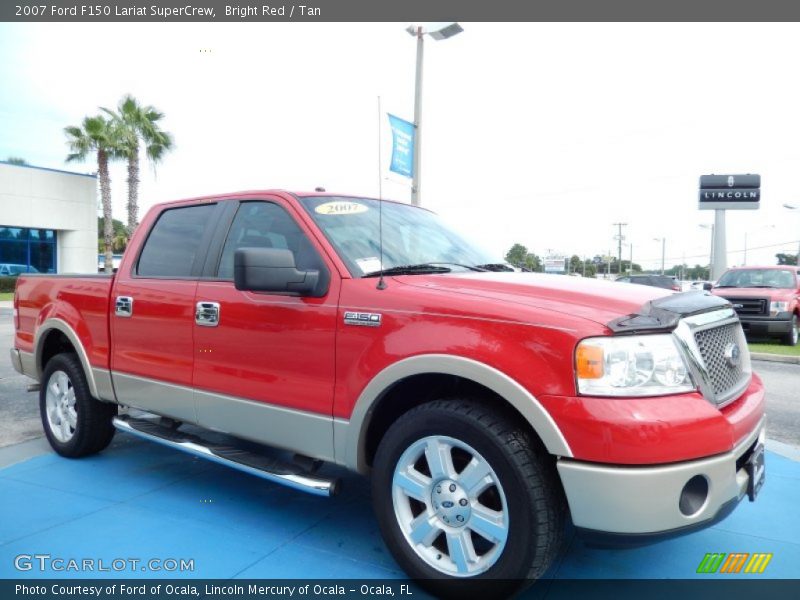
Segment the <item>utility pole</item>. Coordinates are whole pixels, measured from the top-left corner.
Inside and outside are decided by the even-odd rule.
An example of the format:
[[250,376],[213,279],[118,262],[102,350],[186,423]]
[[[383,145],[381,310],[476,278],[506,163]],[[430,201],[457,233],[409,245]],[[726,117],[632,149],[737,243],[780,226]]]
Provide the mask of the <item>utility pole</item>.
[[618,267],[619,275],[622,275],[622,243],[625,238],[622,233],[622,227],[627,226],[627,223],[613,223],[613,226],[618,227],[618,234],[613,237],[618,241]]

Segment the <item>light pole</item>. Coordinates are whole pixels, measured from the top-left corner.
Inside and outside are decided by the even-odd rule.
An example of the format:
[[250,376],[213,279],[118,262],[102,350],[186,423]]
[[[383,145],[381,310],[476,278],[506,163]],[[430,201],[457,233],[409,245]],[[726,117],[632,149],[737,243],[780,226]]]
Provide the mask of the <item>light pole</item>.
[[666,238],[662,237],[663,238],[654,238],[654,241],[660,241],[662,245],[661,269],[661,275],[665,275],[665,246]]
[[[799,215],[800,217],[800,206],[795,204],[790,204],[786,203],[782,206],[790,210],[798,210]],[[796,261],[796,265],[800,267],[800,240],[798,243],[798,251]]]
[[706,229],[710,229],[711,233],[711,246],[709,264],[709,279],[713,279],[712,275],[714,260],[714,242],[715,244],[714,235],[714,224],[700,224],[699,227]]
[[417,206],[421,204],[421,146],[422,130],[421,126],[422,110],[422,91],[424,35],[428,34],[435,40],[443,40],[454,36],[464,30],[458,23],[448,23],[434,24],[427,28],[420,25],[411,25],[405,30],[417,39],[416,50],[414,113],[415,139],[413,150],[411,204]]

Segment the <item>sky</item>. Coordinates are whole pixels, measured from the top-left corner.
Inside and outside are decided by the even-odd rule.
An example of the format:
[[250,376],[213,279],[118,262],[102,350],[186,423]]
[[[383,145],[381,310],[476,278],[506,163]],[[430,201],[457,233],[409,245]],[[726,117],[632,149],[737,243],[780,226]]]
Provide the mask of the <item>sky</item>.
[[[422,202],[500,258],[516,242],[543,256],[552,253],[588,256],[618,252],[613,223],[625,221],[623,255],[646,268],[660,268],[662,244],[655,238],[666,238],[666,264],[708,264],[711,231],[699,225],[713,223],[713,211],[697,210],[698,177],[708,173],[759,173],[762,177],[762,205],[758,211],[727,211],[728,265],[743,264],[746,237],[748,264],[775,264],[775,252],[797,252],[800,211],[784,209],[783,203],[800,205],[800,85],[796,65],[800,50],[800,24],[645,24],[462,23],[465,32],[446,40],[425,42],[422,133]],[[391,145],[386,112],[413,120],[415,42],[402,23],[132,23],[1,23],[0,28],[0,160],[17,155],[33,165],[93,173],[93,162],[66,165],[63,128],[116,103],[127,92],[165,112],[163,127],[175,136],[175,148],[155,170],[144,166],[139,194],[142,210],[165,200],[250,189],[312,190],[318,186],[345,194],[378,196],[409,202],[409,180],[387,172]],[[111,171],[115,218],[125,219],[125,165],[116,164]]]

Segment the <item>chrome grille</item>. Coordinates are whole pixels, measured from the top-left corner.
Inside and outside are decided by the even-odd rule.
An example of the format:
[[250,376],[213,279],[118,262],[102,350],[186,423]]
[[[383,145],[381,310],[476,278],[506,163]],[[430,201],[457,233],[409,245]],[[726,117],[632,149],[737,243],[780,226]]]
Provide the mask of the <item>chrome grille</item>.
[[[708,373],[716,400],[725,400],[729,392],[740,386],[748,374],[743,371],[744,357],[735,365],[731,365],[725,355],[726,349],[734,345],[738,346],[740,342],[737,334],[741,324],[737,322],[725,324],[719,327],[699,330],[694,333],[695,340]],[[747,352],[746,348],[738,348],[742,353]]]

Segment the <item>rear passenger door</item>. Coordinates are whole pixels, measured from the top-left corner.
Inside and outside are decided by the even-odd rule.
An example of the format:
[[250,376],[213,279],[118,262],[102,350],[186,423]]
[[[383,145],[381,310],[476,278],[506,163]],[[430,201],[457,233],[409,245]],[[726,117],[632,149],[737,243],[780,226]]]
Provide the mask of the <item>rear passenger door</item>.
[[[335,370],[334,354],[339,278],[323,249],[305,225],[295,218],[292,207],[279,198],[239,202],[234,214],[229,215],[230,225],[222,239],[215,242],[206,265],[206,272],[196,289],[195,358],[193,381],[199,424],[246,438],[300,451],[317,456],[329,456],[332,451],[332,412]],[[321,297],[302,297],[281,293],[238,291],[234,286],[234,255],[237,248],[286,248],[293,252],[298,269],[319,270],[325,292]]]
[[194,360],[194,300],[197,283],[205,261],[207,248],[214,233],[221,206],[215,203],[167,208],[158,215],[130,269],[120,270],[116,275],[110,316],[112,340],[112,375],[116,393],[121,403],[191,422],[196,422],[192,384]]

